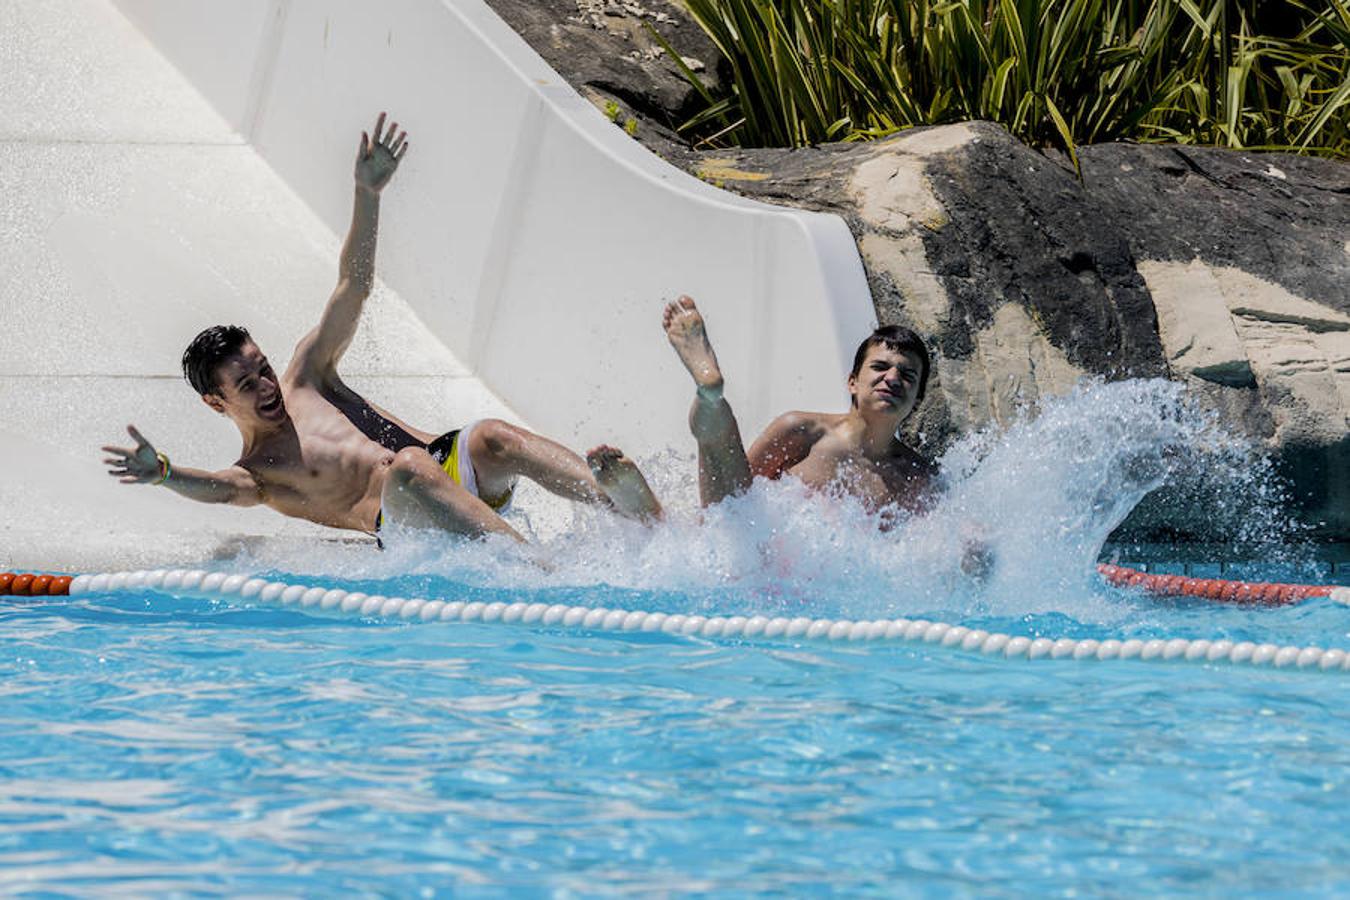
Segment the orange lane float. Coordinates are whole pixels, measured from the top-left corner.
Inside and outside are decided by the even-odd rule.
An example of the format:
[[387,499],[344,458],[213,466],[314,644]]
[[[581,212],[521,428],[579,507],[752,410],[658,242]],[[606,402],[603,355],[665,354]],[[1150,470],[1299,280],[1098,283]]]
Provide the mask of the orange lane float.
[[19,596],[59,596],[68,595],[72,578],[66,575],[55,575],[40,573],[25,573],[3,572],[0,576],[0,596],[8,595]]
[[1229,580],[1198,578],[1180,575],[1152,574],[1125,567],[1100,563],[1098,570],[1105,580],[1114,586],[1137,589],[1156,596],[1175,597],[1189,597],[1242,606],[1282,606],[1296,604],[1313,597],[1331,596],[1335,586],[1271,583],[1253,583]]

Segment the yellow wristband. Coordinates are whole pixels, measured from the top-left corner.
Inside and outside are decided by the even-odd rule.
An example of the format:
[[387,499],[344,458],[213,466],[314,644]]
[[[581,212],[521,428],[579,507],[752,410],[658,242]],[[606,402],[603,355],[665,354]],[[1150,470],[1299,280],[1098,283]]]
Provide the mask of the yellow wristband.
[[167,455],[162,452],[157,452],[156,457],[160,465],[161,475],[157,481],[151,483],[155,485],[161,485],[168,481],[171,474],[171,464]]

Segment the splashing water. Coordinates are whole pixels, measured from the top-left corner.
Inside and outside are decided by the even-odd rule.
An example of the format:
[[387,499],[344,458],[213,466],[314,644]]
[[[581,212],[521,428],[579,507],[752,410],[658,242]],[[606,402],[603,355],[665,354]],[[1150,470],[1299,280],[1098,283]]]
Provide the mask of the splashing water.
[[[941,460],[946,490],[932,511],[887,531],[855,501],[814,495],[793,479],[758,481],[748,494],[699,511],[691,460],[669,453],[643,463],[667,509],[667,522],[650,529],[592,510],[565,511],[541,494],[523,496],[518,506],[536,511],[518,522],[537,542],[528,552],[499,539],[468,543],[393,529],[385,537],[390,550],[376,558],[332,551],[296,560],[253,558],[256,564],[362,579],[421,576],[489,590],[531,591],[549,602],[588,602],[685,612],[870,617],[910,615],[961,618],[974,614],[1020,615],[1060,610],[1081,622],[1117,620],[1134,610],[1129,601],[1103,591],[1093,568],[1108,537],[1145,495],[1161,485],[1190,486],[1190,503],[1223,505],[1222,497],[1245,497],[1242,520],[1272,541],[1288,534],[1275,477],[1249,444],[1223,432],[1214,419],[1186,400],[1183,386],[1162,380],[1082,384],[1067,397],[1052,399],[1004,429],[991,428],[960,440]],[[974,551],[990,560],[982,580],[963,574]]]
[[950,485],[939,511],[909,528],[917,544],[933,541],[939,533],[974,533],[992,549],[994,568],[978,601],[994,613],[1062,609],[1092,594],[1094,566],[1105,540],[1146,494],[1186,468],[1191,457],[1234,452],[1234,442],[1217,431],[1212,420],[1187,404],[1180,384],[1156,380],[1109,383],[1084,382],[1067,397],[1048,401],[1037,416],[1026,415],[1004,430],[986,430],[957,443],[942,460]]

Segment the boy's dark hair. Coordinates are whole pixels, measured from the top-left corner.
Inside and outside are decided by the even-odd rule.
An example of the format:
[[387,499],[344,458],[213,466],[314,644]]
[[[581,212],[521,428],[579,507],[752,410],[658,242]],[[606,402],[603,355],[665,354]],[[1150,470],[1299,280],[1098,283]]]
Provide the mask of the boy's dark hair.
[[860,344],[855,354],[850,377],[857,377],[869,350],[873,347],[881,345],[895,352],[908,352],[917,356],[921,363],[916,404],[923,399],[930,372],[931,362],[927,348],[917,333],[910,329],[899,325],[887,325],[876,328],[871,335]]
[[183,354],[182,365],[184,376],[188,382],[200,395],[220,394],[216,371],[223,361],[238,353],[245,343],[251,340],[249,332],[243,327],[231,325],[217,325],[204,330],[195,337]]

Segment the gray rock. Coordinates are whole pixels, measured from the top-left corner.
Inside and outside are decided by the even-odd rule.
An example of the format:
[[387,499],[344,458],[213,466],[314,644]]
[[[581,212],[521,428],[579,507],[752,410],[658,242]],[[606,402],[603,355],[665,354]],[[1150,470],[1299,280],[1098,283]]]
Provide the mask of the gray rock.
[[678,2],[664,0],[488,0],[494,11],[519,33],[557,71],[601,109],[611,102],[618,104],[621,125],[631,117],[638,123],[636,137],[661,152],[670,142],[678,142],[674,129],[698,110],[698,94],[647,30],[654,29],[673,47],[712,89],[719,87],[717,64],[721,54]]
[[1080,156],[1087,190],[1129,242],[1138,259],[1190,262],[1198,259],[1211,266],[1240,268],[1275,282],[1293,294],[1350,314],[1350,255],[1344,249],[1350,234],[1350,167],[1346,163],[1282,154],[1235,151],[1218,148],[1122,144],[1085,147]]
[[1088,193],[1129,243],[1159,315],[1160,334],[1173,376],[1183,380],[1235,429],[1246,432],[1268,445],[1309,523],[1329,536],[1350,537],[1350,165],[1331,160],[1206,148],[1114,144],[1085,148],[1081,156]]

